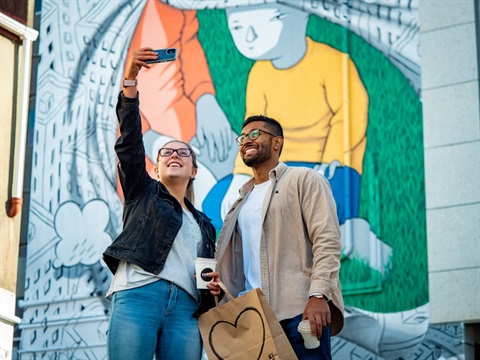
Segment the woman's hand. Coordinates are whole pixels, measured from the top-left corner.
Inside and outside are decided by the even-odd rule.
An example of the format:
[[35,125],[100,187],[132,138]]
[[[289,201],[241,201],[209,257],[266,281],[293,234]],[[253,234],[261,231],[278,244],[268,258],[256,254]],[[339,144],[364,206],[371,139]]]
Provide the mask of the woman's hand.
[[207,284],[207,287],[210,291],[212,295],[219,296],[221,293],[221,289],[217,282],[220,282],[221,281],[219,277],[219,273],[217,272],[212,272],[205,274],[210,277],[213,277],[213,280]]
[[158,54],[149,47],[145,47],[134,51],[128,59],[127,62],[124,75],[125,75],[125,79],[134,80],[137,76],[139,72],[142,67],[149,68],[151,66],[143,61],[148,60],[154,60],[158,58]]

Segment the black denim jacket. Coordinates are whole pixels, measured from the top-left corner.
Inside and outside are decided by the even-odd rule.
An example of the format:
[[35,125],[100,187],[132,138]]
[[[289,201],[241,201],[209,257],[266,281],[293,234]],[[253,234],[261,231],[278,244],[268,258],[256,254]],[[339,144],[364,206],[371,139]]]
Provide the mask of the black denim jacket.
[[[104,252],[103,259],[114,275],[121,260],[132,263],[153,274],[157,274],[162,271],[174,240],[182,224],[182,208],[179,202],[172,196],[161,182],[151,178],[146,170],[145,153],[142,136],[138,94],[136,98],[126,98],[121,91],[119,95],[116,111],[120,127],[120,136],[116,142],[115,149],[119,160],[118,171],[124,197],[123,231]],[[202,236],[202,249],[200,257],[213,258],[215,247],[215,230],[209,218],[204,214],[196,209],[186,198],[185,203],[199,225]],[[208,290],[202,290],[199,307],[194,315],[198,316],[203,312],[214,306],[214,299]]]

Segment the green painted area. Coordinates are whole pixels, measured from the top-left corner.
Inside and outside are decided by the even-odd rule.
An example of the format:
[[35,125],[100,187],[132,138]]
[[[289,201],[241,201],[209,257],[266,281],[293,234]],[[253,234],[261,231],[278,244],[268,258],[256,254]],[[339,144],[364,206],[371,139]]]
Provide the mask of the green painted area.
[[240,134],[245,112],[245,91],[249,70],[255,62],[242,56],[238,51],[235,46],[228,30],[225,12],[222,10],[206,10],[197,12],[200,24],[199,37],[205,52],[210,68],[211,75],[214,82],[217,94],[217,100],[222,107],[231,123],[233,130]]
[[[356,65],[370,97],[367,142],[361,188],[360,216],[368,221],[373,232],[394,250],[390,269],[385,276],[371,269],[362,261],[349,259],[342,262],[341,276],[346,304],[375,312],[393,312],[415,308],[428,302],[428,287],[423,147],[422,110],[419,98],[404,76],[385,56],[358,36],[339,26],[311,15],[307,33],[314,40],[323,42],[348,53]],[[240,132],[245,110],[245,88],[249,70],[254,63],[238,53],[228,30],[224,10],[207,10],[198,12],[200,24],[199,38],[203,45],[210,67],[211,75],[215,84],[218,100],[231,122],[234,130]]]

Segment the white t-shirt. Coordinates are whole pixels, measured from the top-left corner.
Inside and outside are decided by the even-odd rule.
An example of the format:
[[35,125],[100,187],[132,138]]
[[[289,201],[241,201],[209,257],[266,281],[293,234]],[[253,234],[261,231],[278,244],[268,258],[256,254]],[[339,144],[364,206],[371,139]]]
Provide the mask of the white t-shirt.
[[254,188],[248,196],[239,212],[238,223],[239,228],[242,239],[243,255],[244,272],[246,280],[245,287],[245,292],[241,292],[240,295],[256,288],[261,288],[260,251],[260,245],[262,230],[262,209],[264,200],[268,189],[270,188],[271,180],[254,186]]

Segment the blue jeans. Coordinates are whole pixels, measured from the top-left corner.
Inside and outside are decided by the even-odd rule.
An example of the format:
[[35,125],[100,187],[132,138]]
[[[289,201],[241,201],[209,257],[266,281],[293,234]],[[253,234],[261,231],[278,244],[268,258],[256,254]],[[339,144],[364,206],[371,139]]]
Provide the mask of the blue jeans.
[[199,333],[197,319],[192,316],[197,307],[197,303],[193,297],[177,286],[167,281],[160,280],[153,283],[137,288],[117,292],[113,295],[112,304],[112,311],[108,334],[108,357],[112,360],[152,360],[155,353],[156,360],[180,359],[191,360],[200,359],[202,352],[201,338]]
[[291,319],[287,319],[280,321],[280,323],[295,353],[299,360],[331,360],[332,358],[331,354],[330,331],[330,327],[329,325],[324,329],[320,338],[320,347],[315,349],[305,349],[303,338],[297,329],[298,325],[302,319],[302,315],[299,315]]

